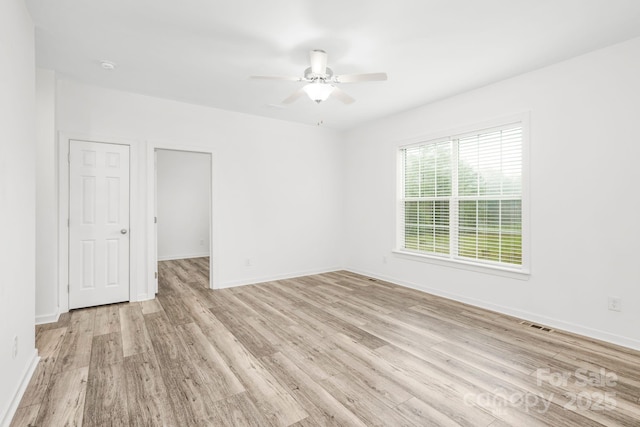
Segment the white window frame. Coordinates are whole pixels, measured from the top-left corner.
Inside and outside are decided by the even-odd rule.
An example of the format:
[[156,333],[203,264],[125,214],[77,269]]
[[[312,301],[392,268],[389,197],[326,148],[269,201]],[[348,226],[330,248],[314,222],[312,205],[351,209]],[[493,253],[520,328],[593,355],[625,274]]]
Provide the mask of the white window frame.
[[[514,115],[439,133],[403,141],[397,145],[396,157],[397,173],[396,219],[396,245],[392,252],[397,257],[404,259],[441,265],[526,280],[530,276],[531,268],[530,245],[529,180],[530,161],[529,156],[530,132],[529,113]],[[450,254],[441,255],[409,250],[404,248],[404,220],[403,197],[404,176],[403,153],[404,149],[446,139],[459,139],[470,134],[475,134],[515,124],[519,124],[522,128],[522,191],[521,196],[522,220],[522,264],[513,266],[489,261],[475,260],[457,257],[455,243],[456,238],[451,238],[451,250]],[[456,220],[455,229],[457,229],[457,209],[450,209],[450,228]],[[453,167],[457,169],[457,151],[453,156]],[[457,187],[457,181],[451,184]]]

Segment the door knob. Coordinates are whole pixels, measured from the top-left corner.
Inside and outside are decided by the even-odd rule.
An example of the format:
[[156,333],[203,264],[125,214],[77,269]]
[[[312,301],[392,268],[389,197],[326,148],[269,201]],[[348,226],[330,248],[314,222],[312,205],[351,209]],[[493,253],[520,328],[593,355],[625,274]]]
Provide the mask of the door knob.
[[121,234],[125,235],[123,234],[127,234],[127,229],[121,229],[120,233],[121,231]]

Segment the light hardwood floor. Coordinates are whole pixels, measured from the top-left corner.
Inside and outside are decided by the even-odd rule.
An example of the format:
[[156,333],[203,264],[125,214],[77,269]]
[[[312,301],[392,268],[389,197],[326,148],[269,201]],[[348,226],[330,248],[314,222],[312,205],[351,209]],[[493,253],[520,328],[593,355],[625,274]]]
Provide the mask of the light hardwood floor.
[[640,353],[564,332],[540,330],[513,318],[350,273],[337,272],[217,291],[207,290],[207,258],[161,262],[158,299],[153,301],[112,305],[72,311],[56,323],[37,327],[37,346],[42,359],[13,421],[13,426],[128,426],[457,426],[640,426]]

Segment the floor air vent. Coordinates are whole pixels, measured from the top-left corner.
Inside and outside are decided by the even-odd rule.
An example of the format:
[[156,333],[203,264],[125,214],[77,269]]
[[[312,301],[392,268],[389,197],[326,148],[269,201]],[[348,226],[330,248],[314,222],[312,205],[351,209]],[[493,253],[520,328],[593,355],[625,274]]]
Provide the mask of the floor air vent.
[[536,324],[526,321],[521,321],[520,324],[536,329],[546,332],[553,332],[554,330],[550,328]]

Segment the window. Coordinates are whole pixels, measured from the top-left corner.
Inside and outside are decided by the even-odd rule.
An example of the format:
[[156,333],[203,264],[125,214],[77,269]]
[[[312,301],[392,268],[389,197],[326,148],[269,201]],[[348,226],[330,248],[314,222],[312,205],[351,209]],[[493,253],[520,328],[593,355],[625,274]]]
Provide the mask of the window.
[[522,207],[523,181],[523,124],[518,123],[426,142],[402,148],[400,152],[402,165],[402,185],[400,209],[401,251],[434,256],[457,261],[478,263],[523,271],[523,211]]

